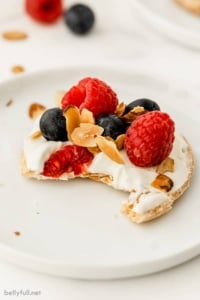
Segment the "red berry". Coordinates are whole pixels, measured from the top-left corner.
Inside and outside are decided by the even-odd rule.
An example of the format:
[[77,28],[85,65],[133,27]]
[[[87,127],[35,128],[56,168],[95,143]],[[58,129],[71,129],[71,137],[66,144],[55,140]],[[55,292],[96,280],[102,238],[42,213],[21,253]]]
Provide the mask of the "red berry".
[[116,108],[118,103],[118,99],[116,93],[104,82],[96,78],[87,77],[79,81],[77,85],[72,87],[64,96],[62,100],[62,108],[65,109],[69,105],[73,105],[77,106],[81,111],[84,107],[92,112],[95,118],[102,114],[113,114]]
[[61,15],[63,11],[63,9],[62,0],[26,0],[25,3],[25,9],[28,14],[34,19],[37,21],[45,23],[52,23],[58,20],[58,19]]
[[173,121],[168,114],[158,111],[152,111],[140,116],[136,120],[132,122],[131,126],[128,128],[125,139],[125,147],[128,156],[131,162],[136,165],[142,167],[147,167],[154,166],[162,162],[169,155],[171,151],[173,146],[175,125]]
[[45,163],[42,175],[50,177],[58,178],[60,176],[64,173],[67,173],[74,172],[75,175],[78,175],[84,172],[87,165],[91,163],[93,159],[93,155],[89,152],[87,148],[82,147],[75,145],[67,145],[53,153]]

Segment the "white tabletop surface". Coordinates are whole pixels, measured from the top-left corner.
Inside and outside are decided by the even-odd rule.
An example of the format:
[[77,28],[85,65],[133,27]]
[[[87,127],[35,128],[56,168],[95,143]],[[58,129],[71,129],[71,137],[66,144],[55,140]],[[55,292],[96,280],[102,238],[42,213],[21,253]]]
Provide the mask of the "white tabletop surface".
[[[61,20],[56,25],[41,25],[34,22],[23,12],[23,0],[0,0],[0,29],[1,33],[7,30],[22,30],[27,32],[29,36],[27,40],[15,42],[7,41],[0,37],[0,81],[20,75],[12,74],[11,69],[13,65],[22,65],[27,73],[34,70],[43,69],[48,67],[88,63],[89,64],[109,64],[138,67],[144,70],[152,70],[165,80],[172,79],[176,82],[182,82],[187,88],[200,95],[200,87],[199,83],[200,73],[200,50],[184,46],[153,30],[139,18],[137,13],[133,10],[129,1],[109,0],[84,1],[92,6],[96,14],[97,20],[94,30],[88,35],[84,37],[77,37],[70,33]],[[5,299],[9,297],[24,299],[36,298],[41,299],[77,299],[100,299],[135,299],[139,300],[146,299],[160,299],[164,300],[173,299],[200,299],[200,256],[190,261],[172,269],[155,274],[126,280],[104,281],[89,281],[58,278],[37,273],[0,261],[0,299]],[[37,291],[39,296],[15,295],[21,291],[25,292]],[[67,0],[68,6],[76,1]]]

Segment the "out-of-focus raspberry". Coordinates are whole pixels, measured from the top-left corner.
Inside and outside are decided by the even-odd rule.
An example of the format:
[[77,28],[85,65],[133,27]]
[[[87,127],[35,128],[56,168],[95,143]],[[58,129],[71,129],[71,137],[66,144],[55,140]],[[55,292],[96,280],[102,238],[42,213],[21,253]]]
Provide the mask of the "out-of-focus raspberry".
[[63,9],[63,7],[62,0],[25,0],[25,10],[34,20],[45,23],[52,23],[58,20],[58,18],[62,15]]
[[128,156],[131,162],[137,166],[143,167],[147,167],[154,166],[159,164],[169,155],[171,151],[173,146],[175,125],[174,122],[167,113],[162,112],[158,111],[152,111],[138,117],[131,125],[128,129],[126,134],[125,141],[125,147]]

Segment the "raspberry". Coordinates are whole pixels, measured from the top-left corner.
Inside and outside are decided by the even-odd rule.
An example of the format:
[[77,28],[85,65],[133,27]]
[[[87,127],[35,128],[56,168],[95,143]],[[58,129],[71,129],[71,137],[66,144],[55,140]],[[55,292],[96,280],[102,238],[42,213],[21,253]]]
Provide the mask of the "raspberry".
[[152,111],[138,117],[130,126],[127,131],[125,139],[125,147],[128,156],[131,162],[136,165],[142,167],[147,167],[154,166],[160,163],[169,155],[171,151],[173,146],[175,125],[173,121],[168,114],[158,111]]
[[72,87],[64,96],[62,100],[62,108],[65,109],[69,105],[75,105],[79,107],[80,111],[84,108],[89,109],[93,114],[95,118],[102,114],[113,114],[116,108],[118,103],[118,99],[116,93],[104,82],[96,78],[87,77],[79,81],[77,85]]
[[45,161],[44,168],[42,174],[43,175],[45,176],[57,178],[66,172],[67,173],[74,172],[75,175],[78,175],[84,172],[85,170],[86,165],[88,165],[92,162],[93,156],[88,150],[87,148],[82,147],[75,145],[67,145],[62,148],[63,149],[58,150],[52,154],[46,162]]
[[58,18],[62,15],[63,9],[62,0],[26,0],[25,3],[25,9],[28,14],[34,19],[37,21],[45,23],[52,23],[58,20]]

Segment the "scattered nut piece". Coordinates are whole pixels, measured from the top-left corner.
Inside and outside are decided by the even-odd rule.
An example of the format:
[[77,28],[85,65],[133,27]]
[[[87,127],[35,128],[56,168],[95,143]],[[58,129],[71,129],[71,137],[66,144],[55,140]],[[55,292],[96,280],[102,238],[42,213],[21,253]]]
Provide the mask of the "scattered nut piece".
[[17,236],[20,236],[22,234],[18,231],[16,231],[13,233]]
[[17,66],[13,66],[11,69],[11,71],[15,74],[23,73],[25,71],[24,67],[23,67],[19,65],[15,65]]
[[116,138],[115,143],[117,147],[118,150],[122,150],[124,148],[124,144],[125,134],[122,134],[120,135]]
[[174,172],[174,159],[173,159],[169,157],[168,157],[163,161],[162,162],[162,163],[156,167],[156,172],[162,174],[160,173],[170,172]]
[[71,135],[75,128],[79,127],[80,123],[80,114],[79,110],[76,106],[70,105],[72,106],[68,106],[64,112],[64,115],[66,119],[66,127],[68,135],[68,139],[71,140],[72,140]]
[[35,119],[40,115],[46,110],[46,107],[45,106],[38,103],[32,103],[29,107],[28,113],[30,118],[34,120]]
[[101,151],[105,154],[111,159],[116,162],[120,164],[124,164],[124,162],[120,154],[120,153],[117,148],[115,142],[109,140],[102,136],[97,136],[96,139],[95,138],[97,144]]
[[89,123],[81,123],[80,126],[75,128],[71,134],[71,140],[77,145],[85,147],[95,147],[97,146],[96,137],[102,134],[103,130],[103,128],[97,125],[96,125]]
[[160,175],[157,175],[155,179],[151,184],[154,188],[167,192],[171,190],[173,186],[173,181],[167,176],[163,174],[158,174]]
[[3,33],[2,36],[4,39],[9,40],[22,40],[27,38],[28,37],[27,33],[26,33],[22,31],[7,31]]
[[55,100],[56,106],[61,107],[61,101],[63,97],[66,92],[63,90],[59,90],[61,91],[57,91],[55,95]]
[[33,139],[36,139],[42,136],[42,135],[41,131],[37,130],[39,131],[34,132],[30,137]]
[[119,117],[120,117],[124,114],[126,106],[127,105],[123,102],[119,103],[115,111],[115,114]]
[[11,99],[9,99],[6,103],[7,108],[8,107],[12,105],[13,104],[13,100]]
[[81,114],[80,119],[81,123],[88,123],[95,124],[95,120],[92,112],[84,108],[81,112]]
[[135,107],[130,111],[122,117],[125,121],[130,123],[136,119],[136,117],[137,117],[147,112],[146,111],[144,108],[145,107],[138,106],[136,107]]

